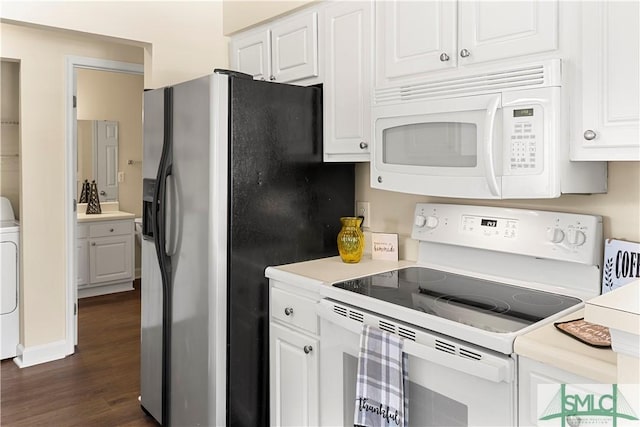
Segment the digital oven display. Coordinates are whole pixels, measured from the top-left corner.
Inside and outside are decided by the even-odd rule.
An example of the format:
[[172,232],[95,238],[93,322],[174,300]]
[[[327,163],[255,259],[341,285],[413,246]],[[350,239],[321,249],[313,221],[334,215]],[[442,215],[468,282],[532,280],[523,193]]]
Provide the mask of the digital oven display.
[[529,108],[527,109],[514,109],[513,112],[513,117],[531,117],[535,114],[532,113],[534,112],[533,108]]
[[481,226],[489,227],[493,227],[493,228],[497,227],[497,225],[498,221],[494,219],[483,219],[485,218],[481,219]]

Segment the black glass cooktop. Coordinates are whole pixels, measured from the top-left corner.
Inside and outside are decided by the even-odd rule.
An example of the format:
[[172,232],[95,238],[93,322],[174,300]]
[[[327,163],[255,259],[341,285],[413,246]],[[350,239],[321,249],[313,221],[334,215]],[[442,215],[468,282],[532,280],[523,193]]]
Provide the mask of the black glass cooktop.
[[573,297],[526,288],[420,267],[411,267],[337,283],[333,286],[381,300],[493,332],[513,332],[525,327],[582,302],[581,300]]

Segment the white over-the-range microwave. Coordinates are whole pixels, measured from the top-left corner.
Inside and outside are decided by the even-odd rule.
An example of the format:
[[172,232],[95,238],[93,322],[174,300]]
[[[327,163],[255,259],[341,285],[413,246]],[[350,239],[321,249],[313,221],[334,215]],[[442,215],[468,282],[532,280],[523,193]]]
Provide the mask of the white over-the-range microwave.
[[602,193],[607,191],[607,162],[574,162],[569,160],[568,103],[562,93],[562,61],[555,59],[533,64],[516,65],[499,69],[488,68],[456,73],[454,77],[376,90],[372,112],[374,131],[371,167],[371,187],[380,189],[424,195],[469,198],[498,199],[523,198],[555,198],[564,193]]

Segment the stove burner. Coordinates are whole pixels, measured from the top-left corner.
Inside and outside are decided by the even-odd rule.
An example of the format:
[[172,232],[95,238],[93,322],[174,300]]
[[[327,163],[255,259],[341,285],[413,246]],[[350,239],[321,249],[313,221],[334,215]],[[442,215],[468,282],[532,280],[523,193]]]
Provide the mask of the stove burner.
[[448,304],[470,306],[482,311],[491,312],[499,314],[507,313],[510,309],[510,305],[503,301],[484,296],[468,294],[463,294],[459,295],[444,295],[435,299],[435,302],[441,304]]
[[513,295],[513,300],[522,303],[532,305],[554,306],[558,306],[563,304],[563,299],[554,295],[546,293],[547,294],[539,294],[528,292],[518,293]]

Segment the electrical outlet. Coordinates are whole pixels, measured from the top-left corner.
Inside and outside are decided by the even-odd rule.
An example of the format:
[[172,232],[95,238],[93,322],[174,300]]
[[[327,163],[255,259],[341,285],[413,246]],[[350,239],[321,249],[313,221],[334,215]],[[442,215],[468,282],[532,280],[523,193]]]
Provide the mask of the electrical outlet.
[[123,172],[118,172],[117,177],[118,183],[123,183],[125,180],[125,173]]
[[362,224],[362,227],[367,228],[369,228],[371,223],[370,218],[371,215],[370,204],[369,202],[361,202],[357,201],[356,204],[356,216],[364,216],[364,220]]

